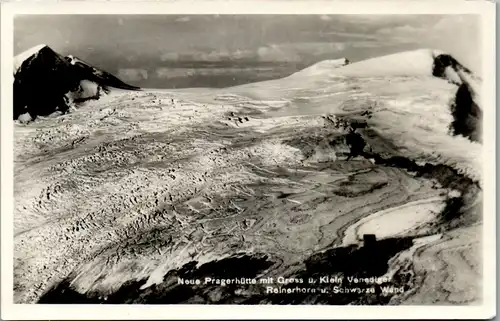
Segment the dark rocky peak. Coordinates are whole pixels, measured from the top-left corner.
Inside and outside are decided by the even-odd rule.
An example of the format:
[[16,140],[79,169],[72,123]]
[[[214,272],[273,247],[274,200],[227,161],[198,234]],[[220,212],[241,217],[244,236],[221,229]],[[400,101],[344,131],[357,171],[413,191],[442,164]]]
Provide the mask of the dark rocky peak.
[[453,56],[446,54],[440,54],[434,57],[434,63],[432,72],[433,76],[445,79],[452,83],[456,84],[458,87],[455,97],[450,107],[453,118],[453,122],[449,126],[450,130],[453,135],[461,135],[473,141],[478,142],[482,141],[481,133],[482,111],[477,101],[478,92],[477,83],[479,79],[473,72],[461,64]]
[[[45,116],[58,111],[65,113],[69,108],[70,99],[83,100],[88,98],[97,99],[102,91],[106,92],[108,87],[112,87],[129,90],[139,90],[140,88],[128,85],[109,73],[98,69],[72,56],[64,57],[54,51],[46,45],[38,45],[20,54],[14,58],[14,80],[13,89],[14,93],[13,116],[17,120],[22,114],[24,120],[34,119],[38,116]],[[82,82],[93,83],[93,93],[89,93],[88,86],[83,90]]]
[[477,78],[472,71],[467,68],[457,61],[455,58],[448,54],[439,54],[435,56],[434,55],[434,59],[432,72],[433,76],[445,79],[455,84],[460,85],[464,83],[463,74],[466,74],[471,77]]

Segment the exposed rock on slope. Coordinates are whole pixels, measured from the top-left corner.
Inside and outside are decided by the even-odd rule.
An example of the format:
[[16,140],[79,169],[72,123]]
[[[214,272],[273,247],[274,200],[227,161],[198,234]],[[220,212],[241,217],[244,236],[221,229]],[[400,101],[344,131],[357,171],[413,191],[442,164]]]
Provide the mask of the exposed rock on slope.
[[31,119],[35,118],[40,115],[48,115],[58,110],[64,112],[69,108],[68,104],[71,99],[77,100],[84,100],[90,98],[98,98],[102,91],[106,92],[108,87],[112,87],[130,90],[136,90],[140,88],[128,85],[107,72],[99,70],[84,62],[72,56],[64,57],[55,52],[46,45],[38,45],[20,54],[14,58],[14,100],[13,113],[14,119],[18,119],[20,115],[28,114]]
[[434,59],[432,71],[433,76],[442,78],[450,81],[454,81],[458,84],[461,84],[461,81],[449,77],[448,71],[450,70],[455,73],[464,72],[472,75],[472,72],[461,64],[454,58],[450,55],[446,54],[442,54],[436,53]]
[[462,135],[474,141],[480,142],[482,139],[481,134],[482,112],[480,108],[474,100],[470,85],[466,83],[462,83],[459,87],[456,94],[455,99],[451,106],[452,115],[454,119],[450,126],[450,127],[455,135]]

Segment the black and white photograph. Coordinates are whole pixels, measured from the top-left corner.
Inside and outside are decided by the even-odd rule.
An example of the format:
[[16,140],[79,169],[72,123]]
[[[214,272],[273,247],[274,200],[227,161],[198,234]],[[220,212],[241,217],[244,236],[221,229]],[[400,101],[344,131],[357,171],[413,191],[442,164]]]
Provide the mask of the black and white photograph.
[[484,164],[494,158],[494,100],[490,92],[495,65],[487,46],[485,16],[479,12],[407,14],[375,13],[277,13],[213,12],[83,13],[76,11],[69,13],[14,14],[11,23],[12,51],[7,51],[13,69],[2,62],[2,83],[12,100],[2,100],[2,124],[10,122],[11,187],[2,186],[2,193],[11,193],[10,213],[2,211],[2,222],[9,217],[9,228],[11,283],[7,285],[13,305],[46,306],[97,305],[194,306],[366,306],[483,307],[487,316],[495,307],[489,306],[496,254],[484,247],[494,247],[494,235],[486,236],[495,220],[494,195],[485,204],[485,195],[494,192],[494,171],[487,172]]

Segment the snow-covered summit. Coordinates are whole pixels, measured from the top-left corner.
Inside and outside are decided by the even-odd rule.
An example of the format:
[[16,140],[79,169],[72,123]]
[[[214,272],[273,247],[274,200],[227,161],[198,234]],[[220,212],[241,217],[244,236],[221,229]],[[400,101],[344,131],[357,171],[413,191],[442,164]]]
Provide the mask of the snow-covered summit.
[[401,52],[384,56],[372,58],[365,60],[353,63],[341,69],[335,71],[336,75],[360,77],[396,76],[431,76],[435,55],[441,54],[431,49],[421,49],[419,50]]
[[307,75],[309,76],[318,75],[322,73],[327,71],[345,66],[349,64],[349,60],[347,58],[343,57],[344,58],[328,60],[321,61],[296,73],[292,75],[303,75],[303,76]]
[[433,76],[445,79],[452,83],[461,84],[464,78],[460,73],[471,75],[470,71],[459,63],[450,55],[439,50],[429,49],[420,49],[416,50],[401,52],[373,58],[351,63],[345,58],[336,60],[327,60],[319,62],[292,75],[292,77],[319,77],[323,76],[328,77],[333,76],[356,77],[362,78],[371,77],[390,77],[405,76],[414,77],[427,76],[431,77]]
[[14,63],[13,61],[14,67],[14,73],[16,73],[24,62],[25,61],[29,58],[37,54],[41,50],[46,47],[49,47],[45,44],[40,44],[30,48],[19,54],[14,57]]
[[65,111],[69,108],[68,104],[70,100],[80,101],[92,98],[98,99],[101,92],[107,92],[109,87],[131,90],[137,90],[141,88],[129,85],[107,72],[96,68],[89,64],[71,55],[67,57],[60,55],[45,44],[41,44],[27,50],[15,57],[14,62],[14,119],[18,119],[22,115],[28,113],[31,120],[40,115],[48,115],[56,111]]

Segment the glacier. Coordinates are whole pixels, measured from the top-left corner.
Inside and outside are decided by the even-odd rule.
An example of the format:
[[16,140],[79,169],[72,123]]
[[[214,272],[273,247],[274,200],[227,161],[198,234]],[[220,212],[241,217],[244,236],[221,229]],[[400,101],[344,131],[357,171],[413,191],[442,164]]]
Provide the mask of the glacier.
[[[445,53],[427,48],[349,63],[344,59],[321,62],[285,78],[219,89],[180,89],[176,90],[111,88],[106,94],[57,117],[40,117],[27,124],[15,122],[14,298],[16,303],[123,303],[344,304],[473,304],[480,302],[481,264],[480,246],[482,219],[482,164],[480,79]],[[390,276],[390,286],[405,287],[405,293],[390,295],[263,295],[259,286],[225,287],[201,285],[194,288],[178,286],[177,277],[313,278],[323,275]],[[353,146],[347,143],[354,132],[363,142],[361,153],[349,158]],[[363,243],[367,234],[375,234],[376,244]],[[454,131],[453,123],[467,123],[465,129]],[[70,56],[70,65],[78,61]]]

